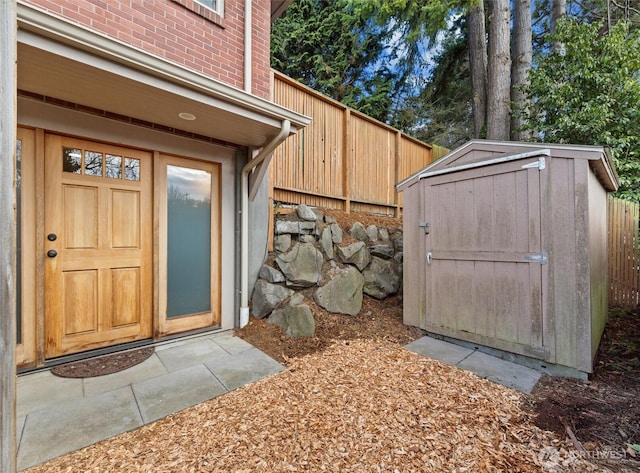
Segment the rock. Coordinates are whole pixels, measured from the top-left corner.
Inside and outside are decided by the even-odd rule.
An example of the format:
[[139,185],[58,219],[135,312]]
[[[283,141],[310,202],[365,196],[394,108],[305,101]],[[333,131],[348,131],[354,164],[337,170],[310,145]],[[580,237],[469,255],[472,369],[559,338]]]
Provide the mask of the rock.
[[275,309],[269,316],[267,320],[268,323],[279,326],[286,332],[288,326],[287,322],[286,313],[283,309]]
[[366,229],[367,238],[371,241],[373,242],[378,240],[378,230],[377,226],[373,225],[369,225]]
[[397,252],[394,256],[393,258],[401,265],[400,267],[401,271],[399,272],[402,272],[403,256],[403,252]]
[[309,287],[317,284],[321,277],[321,270],[324,259],[321,252],[311,243],[298,243],[286,253],[278,255],[275,260],[277,265],[284,274],[287,280],[287,284],[299,287]]
[[283,234],[275,236],[274,249],[279,252],[284,252],[288,250],[291,246],[292,239],[290,234]]
[[316,209],[312,209],[316,217],[316,221],[321,223],[325,221],[325,217],[323,213],[320,210]]
[[333,222],[329,224],[331,225],[330,226],[332,238],[333,243],[338,244],[342,243],[343,237],[343,233],[341,228],[337,223]]
[[304,303],[305,299],[305,296],[301,294],[297,293],[293,295],[292,295],[289,300],[289,305],[294,306],[300,305],[300,304]]
[[385,259],[389,259],[393,257],[394,253],[394,249],[388,244],[380,244],[369,247],[370,254],[373,256],[377,256]]
[[306,205],[305,204],[301,204],[297,206],[296,211],[297,214],[300,219],[307,221],[315,222],[317,219],[317,217],[313,210]]
[[363,293],[379,299],[383,299],[388,296],[397,292],[400,286],[401,278],[400,267],[397,261],[393,259],[385,260],[378,257],[372,257],[371,263],[363,273],[364,281]]
[[325,223],[330,224],[332,224],[337,223],[336,219],[333,217],[326,215],[325,214],[324,219]]
[[379,236],[380,240],[385,241],[389,240],[390,237],[389,236],[388,230],[385,228],[379,228],[378,231]]
[[321,307],[330,312],[351,315],[357,315],[360,311],[362,304],[364,279],[362,275],[356,268],[350,266],[343,269],[339,268],[335,268],[330,275],[329,281],[325,285],[318,288],[314,294],[314,299]]
[[299,237],[299,241],[303,243],[315,243],[316,241],[316,237],[312,235],[302,235]]
[[359,222],[355,222],[352,226],[349,232],[352,237],[357,240],[362,241],[367,241],[368,236],[365,227]]
[[285,282],[285,278],[281,271],[268,265],[263,265],[259,272],[259,278],[263,279],[271,283],[276,283]]
[[285,332],[288,337],[295,338],[312,337],[315,333],[315,320],[311,308],[305,304],[304,304],[293,307],[286,307],[288,327]]
[[288,297],[295,293],[294,291],[279,285],[272,284],[264,280],[259,279],[255,285],[252,297],[252,311],[255,318],[262,318],[271,313],[273,309],[279,305]]
[[282,327],[287,337],[296,338],[309,337],[315,335],[315,320],[312,312],[309,306],[304,303],[304,296],[297,294],[291,297],[288,304],[279,309],[274,310],[269,318],[269,322]]
[[334,252],[333,245],[332,234],[330,226],[326,226],[323,230],[321,234],[320,241],[320,245],[328,260],[332,260],[334,257]]
[[355,265],[361,272],[369,263],[371,258],[368,250],[364,242],[359,241],[344,247],[337,247],[337,255],[342,263]]
[[275,235],[286,234],[293,234],[297,235],[302,234],[311,234],[315,229],[315,222],[303,221],[277,220],[275,227]]
[[394,247],[396,252],[402,252],[403,250],[403,239],[401,235],[394,240],[393,241]]

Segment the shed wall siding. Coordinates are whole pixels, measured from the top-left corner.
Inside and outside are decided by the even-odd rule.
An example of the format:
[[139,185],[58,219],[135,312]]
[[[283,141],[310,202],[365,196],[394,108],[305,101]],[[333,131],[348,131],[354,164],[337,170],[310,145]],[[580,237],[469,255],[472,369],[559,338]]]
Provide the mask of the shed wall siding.
[[575,236],[576,232],[573,164],[572,160],[557,158],[552,160],[546,170],[549,181],[549,201],[545,204],[549,216],[548,223],[542,227],[546,236],[545,245],[549,254],[549,288],[550,295],[548,316],[549,330],[553,331],[555,336],[555,363],[567,366],[575,366],[577,361],[576,352],[577,339],[576,334],[578,329],[575,318],[567,314],[574,314],[576,309],[576,274],[575,263],[576,259]]
[[[24,0],[24,4],[30,4],[75,23],[157,56],[238,88],[244,88],[244,0],[225,0],[224,18],[219,22],[211,21],[179,3],[169,0],[148,0],[144,2],[134,2],[118,0],[99,2],[84,0],[69,1],[45,0]],[[270,98],[270,62],[269,57],[270,9],[268,0],[253,0],[253,54],[252,63],[253,73],[252,82],[254,94],[264,98]]]
[[589,231],[590,288],[591,314],[591,356],[592,360],[595,355],[606,324],[608,313],[608,280],[607,221],[607,196],[606,192],[599,183],[594,172],[590,170],[589,175]]
[[576,227],[575,236],[575,250],[576,258],[573,265],[576,279],[576,287],[575,312],[565,315],[574,319],[577,327],[576,340],[576,366],[583,371],[591,371],[591,319],[590,282],[591,278],[590,271],[590,242],[589,219],[589,177],[590,171],[588,161],[583,159],[573,159],[575,223]]
[[417,226],[423,217],[422,212],[423,201],[420,190],[421,182],[404,190],[405,205],[404,210],[403,231],[404,261],[412,264],[403,264],[403,322],[408,325],[422,327],[424,318],[424,305],[423,301],[425,290],[423,281],[424,265],[424,243],[423,230]]

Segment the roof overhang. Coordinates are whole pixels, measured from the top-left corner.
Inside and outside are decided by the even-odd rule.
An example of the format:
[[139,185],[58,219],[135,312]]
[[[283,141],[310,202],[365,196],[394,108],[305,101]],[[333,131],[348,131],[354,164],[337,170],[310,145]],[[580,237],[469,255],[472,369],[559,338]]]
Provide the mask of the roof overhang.
[[[309,118],[266,100],[184,68],[178,65],[30,6],[18,3],[18,89],[33,94],[49,97],[79,105],[79,111],[83,106],[138,120],[208,137],[239,146],[262,147],[281,130],[284,119],[290,121],[292,134],[310,122]],[[179,117],[180,112],[194,115],[195,120],[185,120]]]
[[293,0],[271,0],[271,23],[272,23],[283,14],[287,7],[291,4]]
[[408,177],[396,185],[397,190],[401,191],[425,178],[436,175],[461,171],[474,167],[486,166],[510,160],[534,157],[540,155],[561,158],[586,159],[603,186],[608,191],[615,191],[619,188],[618,177],[613,165],[609,149],[602,146],[524,142],[516,142],[481,140],[472,140],[457,148],[421,170]]

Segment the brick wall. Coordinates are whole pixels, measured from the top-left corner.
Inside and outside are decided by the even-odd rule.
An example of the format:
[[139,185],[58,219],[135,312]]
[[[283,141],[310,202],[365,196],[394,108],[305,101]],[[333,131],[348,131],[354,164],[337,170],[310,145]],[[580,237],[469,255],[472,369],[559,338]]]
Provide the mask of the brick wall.
[[[28,3],[79,24],[160,57],[238,88],[244,88],[244,0],[225,0],[224,17],[219,16],[191,0],[23,0]],[[252,0],[253,12],[253,62],[252,93],[270,99],[269,39],[270,29],[270,16],[269,0]]]

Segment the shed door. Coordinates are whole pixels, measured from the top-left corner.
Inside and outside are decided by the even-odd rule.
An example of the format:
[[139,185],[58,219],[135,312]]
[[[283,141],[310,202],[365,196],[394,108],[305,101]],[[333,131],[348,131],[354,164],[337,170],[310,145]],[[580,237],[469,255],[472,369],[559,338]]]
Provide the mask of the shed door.
[[53,357],[127,341],[150,337],[152,328],[151,295],[151,154],[142,151],[47,134],[45,144],[45,240],[46,357]]
[[424,198],[425,220],[429,225],[426,241],[427,260],[426,269],[426,305],[424,330],[511,352],[544,359],[545,355],[543,335],[542,298],[541,229],[540,180],[537,162],[529,159],[431,177],[422,182],[426,184]]

